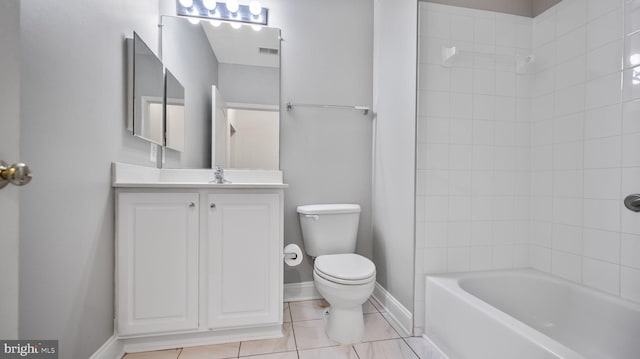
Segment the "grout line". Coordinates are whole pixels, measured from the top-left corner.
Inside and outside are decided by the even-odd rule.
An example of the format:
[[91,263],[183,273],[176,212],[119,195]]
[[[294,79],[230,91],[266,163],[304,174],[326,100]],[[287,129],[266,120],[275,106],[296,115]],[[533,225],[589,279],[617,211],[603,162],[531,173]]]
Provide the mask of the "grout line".
[[[293,336],[295,349],[296,350],[296,354],[298,357],[299,359],[299,352],[296,335],[295,332],[293,319],[290,324],[291,324],[291,331]],[[291,308],[289,305],[289,309],[290,313],[289,314],[292,320],[291,310]]]
[[[320,318],[317,318],[315,319],[307,319],[295,321],[295,323],[307,322],[312,321],[320,321],[324,319]],[[373,314],[375,313],[370,313]],[[293,321],[292,323],[294,323]]]
[[239,342],[237,357],[238,359],[240,356],[241,349],[242,343],[242,341]]
[[277,354],[291,353],[295,351],[297,354],[297,350],[282,350],[284,351],[279,351],[263,353],[259,353],[249,354],[242,356],[238,356],[238,358],[243,358],[259,356],[268,356],[272,355]]
[[409,348],[416,356],[419,359],[423,359],[420,356],[408,342],[406,339],[407,338],[402,338],[402,339],[404,342]]
[[379,342],[392,341],[396,341],[400,339],[402,339],[402,337],[398,337],[400,338],[389,338],[376,340],[365,342],[360,342],[356,344],[367,344]]
[[291,304],[290,304],[291,302],[286,303],[288,304],[289,312],[289,318],[291,323],[293,323],[293,319],[292,315]]
[[[622,77],[621,90],[618,98],[621,110],[619,119],[620,123],[620,164],[617,169],[620,180],[620,185],[619,200],[625,198],[624,189],[624,180],[623,176],[624,172],[624,141],[625,135],[630,135],[625,130],[625,104],[632,101],[625,101],[625,71],[627,71],[626,60],[622,61]],[[617,297],[622,298],[622,291],[623,287],[622,283],[623,263],[622,259],[623,243],[623,222],[624,214],[620,211],[618,225],[618,236],[619,240],[618,255],[618,276]],[[628,0],[622,5],[623,17],[623,22],[622,27],[623,31],[623,35],[621,40],[622,44],[622,54],[624,59],[626,52],[626,41],[632,37],[637,31],[632,34],[627,34],[628,17],[624,15],[627,10]],[[582,281],[584,284],[584,257],[582,263]],[[584,236],[583,238],[583,254],[584,252]],[[622,211],[625,210],[623,206]]]
[[360,356],[360,355],[357,351],[354,343],[353,345],[352,343],[351,348],[356,355],[356,357],[357,359],[361,359]]
[[390,321],[381,313],[379,313],[382,317],[394,331],[400,338],[404,338],[402,336]]

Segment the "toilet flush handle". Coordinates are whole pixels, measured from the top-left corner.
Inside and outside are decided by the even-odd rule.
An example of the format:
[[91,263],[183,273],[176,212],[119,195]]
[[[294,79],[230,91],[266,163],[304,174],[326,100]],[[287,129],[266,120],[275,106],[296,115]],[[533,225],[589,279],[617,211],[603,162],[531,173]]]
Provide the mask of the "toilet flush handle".
[[317,215],[311,215],[307,214],[303,217],[315,220],[319,220],[319,216]]

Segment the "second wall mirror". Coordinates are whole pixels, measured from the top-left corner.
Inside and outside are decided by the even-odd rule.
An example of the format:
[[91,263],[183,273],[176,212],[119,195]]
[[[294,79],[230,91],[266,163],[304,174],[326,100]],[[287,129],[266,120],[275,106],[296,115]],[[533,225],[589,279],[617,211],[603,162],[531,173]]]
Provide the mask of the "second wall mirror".
[[164,78],[163,65],[161,61],[135,31],[132,39],[127,42],[129,49],[129,67],[129,93],[128,98],[129,120],[128,127],[135,136],[160,145],[164,145]]

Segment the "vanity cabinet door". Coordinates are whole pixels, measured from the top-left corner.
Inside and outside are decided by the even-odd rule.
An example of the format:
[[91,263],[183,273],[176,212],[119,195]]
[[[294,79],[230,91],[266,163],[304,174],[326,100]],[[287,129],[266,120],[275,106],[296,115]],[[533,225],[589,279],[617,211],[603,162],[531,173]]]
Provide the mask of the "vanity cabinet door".
[[225,193],[225,194],[208,194],[208,326],[213,329],[224,328],[254,327],[264,325],[282,323],[282,260],[281,197],[279,193],[269,194]]
[[117,334],[121,336],[190,330],[198,328],[198,251],[199,229],[199,193],[118,193],[117,215]]

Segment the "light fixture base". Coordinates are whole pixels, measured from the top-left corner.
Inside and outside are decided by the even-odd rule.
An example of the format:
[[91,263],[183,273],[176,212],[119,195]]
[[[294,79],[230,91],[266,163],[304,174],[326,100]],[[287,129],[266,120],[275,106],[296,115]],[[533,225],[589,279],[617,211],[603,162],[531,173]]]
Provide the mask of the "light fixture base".
[[[268,9],[260,6],[260,12],[256,15],[251,12],[250,6],[244,5],[239,5],[237,12],[230,12],[224,2],[217,2],[213,10],[209,10],[204,4],[205,0],[193,0],[191,7],[185,7],[180,0],[176,0],[177,15],[181,16],[210,19],[244,23],[268,26]],[[254,11],[255,13],[256,5],[253,5]],[[211,3],[207,5],[211,8]]]

